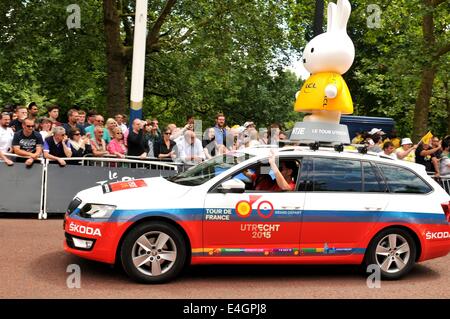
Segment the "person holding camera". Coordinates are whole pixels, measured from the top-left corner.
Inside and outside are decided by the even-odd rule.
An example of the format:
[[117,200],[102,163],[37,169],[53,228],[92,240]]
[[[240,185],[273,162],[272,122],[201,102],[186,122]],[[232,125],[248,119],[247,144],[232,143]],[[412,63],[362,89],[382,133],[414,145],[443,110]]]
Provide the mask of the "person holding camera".
[[147,120],[146,124],[144,124],[145,132],[144,138],[146,147],[147,147],[148,157],[157,157],[156,153],[155,155],[155,148],[157,143],[158,145],[161,141],[161,133],[158,126],[159,125],[158,120],[155,118],[151,120]]
[[[91,139],[90,133],[86,133],[86,135],[81,137],[81,133],[80,129],[76,128],[74,129],[73,129],[68,133],[69,141],[71,147],[72,153],[72,157],[83,157],[88,154],[92,154],[92,148],[90,144],[90,137]],[[71,164],[73,163],[68,163]]]
[[154,154],[156,158],[163,160],[172,160],[176,157],[176,153],[174,149],[176,143],[170,139],[171,133],[171,131],[168,127],[164,130],[163,139],[155,144],[154,149]]

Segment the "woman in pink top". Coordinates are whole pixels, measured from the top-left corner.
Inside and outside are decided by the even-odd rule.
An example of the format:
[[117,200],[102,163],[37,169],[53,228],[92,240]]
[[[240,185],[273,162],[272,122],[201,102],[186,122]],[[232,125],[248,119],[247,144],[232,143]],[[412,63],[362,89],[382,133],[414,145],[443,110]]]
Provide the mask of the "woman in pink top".
[[114,155],[119,158],[125,158],[125,155],[127,151],[126,145],[125,147],[124,143],[123,134],[121,128],[116,126],[113,130],[113,134],[112,139],[109,144],[108,143],[107,149],[110,154]]

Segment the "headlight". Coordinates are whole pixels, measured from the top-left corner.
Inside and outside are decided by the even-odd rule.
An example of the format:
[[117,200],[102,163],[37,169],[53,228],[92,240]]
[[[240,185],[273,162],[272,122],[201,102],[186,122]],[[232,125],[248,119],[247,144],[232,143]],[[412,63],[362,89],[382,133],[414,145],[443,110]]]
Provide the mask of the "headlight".
[[67,209],[67,212],[69,215],[73,213],[73,212],[82,202],[79,198],[75,197],[70,203]]
[[111,205],[93,204],[89,204],[89,203],[84,205],[82,209],[80,210],[79,215],[84,218],[110,218],[116,207],[116,206]]

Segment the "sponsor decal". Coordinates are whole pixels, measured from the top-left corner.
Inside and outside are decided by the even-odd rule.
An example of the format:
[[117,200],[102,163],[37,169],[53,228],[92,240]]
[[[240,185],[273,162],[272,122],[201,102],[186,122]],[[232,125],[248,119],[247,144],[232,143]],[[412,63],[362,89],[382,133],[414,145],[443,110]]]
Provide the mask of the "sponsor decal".
[[356,250],[352,248],[341,248],[329,247],[328,243],[325,243],[323,248],[305,248],[301,249],[301,253],[304,254],[319,254],[323,255],[336,254],[350,254],[354,252],[355,251],[356,253]]
[[264,200],[266,201],[262,201],[258,204],[257,211],[258,215],[263,218],[269,218],[273,215],[274,211],[274,208],[271,202]]
[[440,239],[445,239],[450,238],[450,233],[448,232],[435,232],[428,231],[425,235],[427,240]]
[[297,248],[276,248],[278,249],[273,249],[273,254],[276,255],[285,256],[289,256],[293,255],[294,256],[298,256],[299,254],[299,249]]
[[335,248],[337,249],[333,249],[332,252],[335,253],[345,253],[345,254],[353,252],[353,249],[351,248]]
[[249,197],[249,201],[244,200],[238,201],[235,207],[236,212],[239,217],[246,218],[250,216],[252,212],[252,206],[256,201],[262,197],[263,196],[251,195]]
[[208,256],[223,257],[232,256],[265,257],[269,256],[276,257],[299,257],[311,255],[318,256],[322,256],[334,254],[350,254],[355,253],[360,254],[364,254],[365,249],[359,248],[283,248],[209,248],[196,248],[192,250],[193,255],[203,255],[205,252]]
[[[245,200],[238,201],[236,205],[235,210],[237,215],[242,218],[248,218],[252,213],[252,208],[253,204],[259,200],[263,196],[251,195],[249,201]],[[271,217],[274,213],[274,207],[272,203],[266,200],[259,202],[257,208],[257,212],[260,217],[267,219]]]
[[225,256],[229,255],[248,256],[268,256],[276,254],[274,249],[252,248],[217,248],[215,249],[204,249],[204,253],[205,252],[210,256]]
[[71,232],[75,232],[80,234],[84,234],[89,235],[102,237],[101,232],[99,228],[95,228],[82,225],[78,225],[72,222],[69,225],[69,229]]
[[241,224],[240,227],[240,231],[242,232],[246,232],[250,233],[253,239],[269,239],[272,237],[272,233],[274,232],[278,232],[280,229],[280,224]]
[[249,217],[251,214],[252,209],[251,204],[247,201],[239,201],[236,205],[236,212],[238,215],[239,216],[243,218]]
[[142,180],[133,180],[121,182],[111,183],[102,185],[103,193],[108,193],[118,191],[143,187],[146,187],[147,185],[144,180],[140,179]]
[[215,209],[206,209],[205,220],[214,221],[229,221],[232,213],[232,210],[230,209],[225,209],[217,208]]
[[108,183],[108,182],[112,183],[121,181],[124,182],[134,180],[136,179],[133,177],[128,176],[124,176],[120,177],[118,172],[111,170],[108,173],[108,178],[107,180],[97,181],[96,183],[102,186]]

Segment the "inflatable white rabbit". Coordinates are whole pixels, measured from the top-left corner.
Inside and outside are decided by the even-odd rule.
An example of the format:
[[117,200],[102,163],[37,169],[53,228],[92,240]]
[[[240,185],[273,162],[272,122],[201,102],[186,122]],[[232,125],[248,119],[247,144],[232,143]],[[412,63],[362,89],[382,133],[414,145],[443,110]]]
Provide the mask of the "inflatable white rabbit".
[[337,4],[330,2],[328,6],[327,17],[327,32],[319,35],[312,39],[306,46],[303,55],[303,65],[311,74],[297,94],[297,98],[294,107],[295,111],[313,113],[305,117],[304,121],[314,121],[339,123],[341,114],[353,114],[353,105],[350,93],[346,84],[341,75],[348,71],[352,64],[355,56],[355,51],[353,43],[346,31],[346,27],[351,11],[351,7],[348,0],[338,0]]

